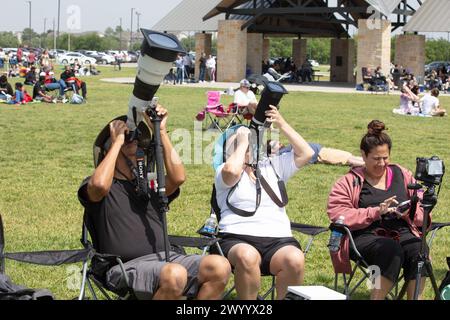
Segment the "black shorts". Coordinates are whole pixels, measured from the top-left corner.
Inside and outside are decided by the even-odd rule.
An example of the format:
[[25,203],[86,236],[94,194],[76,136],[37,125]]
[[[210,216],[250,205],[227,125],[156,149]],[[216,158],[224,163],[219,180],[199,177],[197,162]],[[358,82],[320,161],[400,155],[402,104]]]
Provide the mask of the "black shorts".
[[[280,248],[291,245],[301,250],[301,247],[298,241],[293,237],[285,237],[281,238],[273,237],[261,237],[224,233],[219,235],[220,240],[219,243],[225,257],[227,257],[230,250],[235,244],[243,243],[251,245],[258,251],[261,256],[261,265],[260,267],[262,275],[270,275],[270,264],[272,257]],[[212,254],[219,254],[218,248],[214,246],[210,248]]]

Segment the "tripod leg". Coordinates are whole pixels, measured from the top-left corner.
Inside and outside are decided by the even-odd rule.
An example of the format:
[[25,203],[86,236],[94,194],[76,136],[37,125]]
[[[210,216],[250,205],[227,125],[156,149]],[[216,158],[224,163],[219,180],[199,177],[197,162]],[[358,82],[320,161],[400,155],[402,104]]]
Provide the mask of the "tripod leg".
[[431,263],[428,259],[425,263],[425,267],[430,278],[433,288],[435,295],[435,299],[437,300],[441,300],[439,289],[435,279]]
[[424,263],[423,261],[418,261],[417,267],[416,280],[414,294],[414,300],[418,300],[420,288],[422,273],[422,271]]

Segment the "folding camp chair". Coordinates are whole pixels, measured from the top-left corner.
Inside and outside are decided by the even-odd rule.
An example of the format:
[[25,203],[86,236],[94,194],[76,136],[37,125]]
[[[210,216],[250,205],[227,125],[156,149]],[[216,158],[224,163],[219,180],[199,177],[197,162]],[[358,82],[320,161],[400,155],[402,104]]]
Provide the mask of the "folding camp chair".
[[[371,275],[368,270],[369,266],[357,249],[352,235],[350,229],[346,226],[338,225],[331,223],[329,229],[332,230],[337,230],[346,234],[349,238],[350,244],[350,248],[353,252],[356,258],[352,260],[353,264],[351,272],[348,277],[345,273],[339,273],[335,272],[335,277],[334,290],[338,291],[338,285],[339,275],[342,274],[343,285],[343,289],[342,293],[346,295],[349,300],[353,294],[361,285],[364,281],[370,279]],[[388,295],[392,299],[402,299],[406,291],[407,283],[404,284],[400,294],[399,291],[399,283],[405,277],[401,274]],[[431,235],[427,243],[430,250],[432,245],[433,240],[439,230],[445,227],[450,226],[450,222],[444,223],[440,223],[436,222],[431,225],[429,232]],[[361,271],[363,275],[361,279],[352,287],[352,282],[355,278],[357,270]]]
[[[301,233],[308,236],[308,239],[305,247],[303,250],[305,257],[309,251],[316,236],[324,232],[328,231],[328,228],[310,225],[291,222],[291,230]],[[261,295],[258,295],[258,300],[265,300],[270,294],[271,300],[275,300],[275,281],[276,277],[271,274],[262,274],[262,276],[272,276],[272,283],[270,288],[266,292]],[[213,188],[210,201],[211,207],[211,213],[215,213],[220,221],[220,209],[217,203],[215,186],[213,183]],[[201,235],[213,239],[217,239],[216,235],[206,234],[202,232],[203,226],[196,232]],[[235,286],[234,285],[224,294],[223,298],[228,298],[234,290]],[[216,246],[220,254],[224,256],[221,248],[219,242],[216,242],[212,245]],[[205,253],[211,247],[205,247],[204,251]]]
[[238,115],[238,109],[232,107],[227,109],[220,101],[220,97],[223,92],[217,91],[208,91],[207,94],[208,98],[207,105],[197,114],[196,119],[203,122],[203,129],[213,128],[218,130],[222,132],[238,122],[239,122]]
[[91,246],[86,246],[82,249],[78,250],[57,250],[47,251],[25,252],[5,253],[5,239],[2,219],[0,214],[0,274],[5,274],[5,261],[8,259],[31,264],[50,266],[58,266],[64,264],[69,264],[81,262],[86,263],[96,254]]
[[[90,261],[85,261],[83,265],[82,274],[82,279],[79,300],[83,300],[87,298],[86,291],[86,286],[93,300],[99,300],[94,288],[94,284],[106,300],[113,300],[112,293],[117,300],[137,299],[130,285],[130,281],[125,269],[124,265],[120,256],[108,254],[104,254],[97,251]],[[219,239],[194,237],[174,236],[169,235],[169,241],[171,250],[181,254],[186,254],[185,248],[197,248],[201,250],[207,247],[213,246]],[[122,273],[123,278],[128,286],[124,289],[119,290],[107,284],[106,277],[106,272],[115,265],[119,265]],[[89,239],[88,219],[84,218],[81,241],[85,248],[95,248],[96,244],[92,245]]]

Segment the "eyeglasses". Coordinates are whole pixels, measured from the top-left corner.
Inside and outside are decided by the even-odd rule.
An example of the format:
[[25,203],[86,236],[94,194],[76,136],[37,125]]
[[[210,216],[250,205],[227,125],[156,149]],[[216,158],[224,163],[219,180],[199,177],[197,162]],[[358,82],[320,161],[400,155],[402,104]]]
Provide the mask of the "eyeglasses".
[[400,233],[397,231],[393,230],[389,230],[382,228],[378,228],[374,230],[374,234],[378,236],[390,238],[396,241],[399,241],[400,239]]

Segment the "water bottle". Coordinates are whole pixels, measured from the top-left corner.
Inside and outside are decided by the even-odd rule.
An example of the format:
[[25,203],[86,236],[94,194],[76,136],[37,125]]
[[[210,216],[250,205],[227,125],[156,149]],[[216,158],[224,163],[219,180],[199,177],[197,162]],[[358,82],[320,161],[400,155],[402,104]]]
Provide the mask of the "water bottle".
[[206,220],[201,233],[209,235],[211,235],[211,236],[216,234],[217,224],[218,226],[217,218],[215,213],[212,213],[208,219]]
[[[333,230],[331,233],[328,245],[328,247],[331,252],[335,252],[339,251],[341,239],[342,239],[343,233],[337,230]],[[334,223],[337,225],[343,225],[344,223],[344,216],[340,216],[338,220]]]

